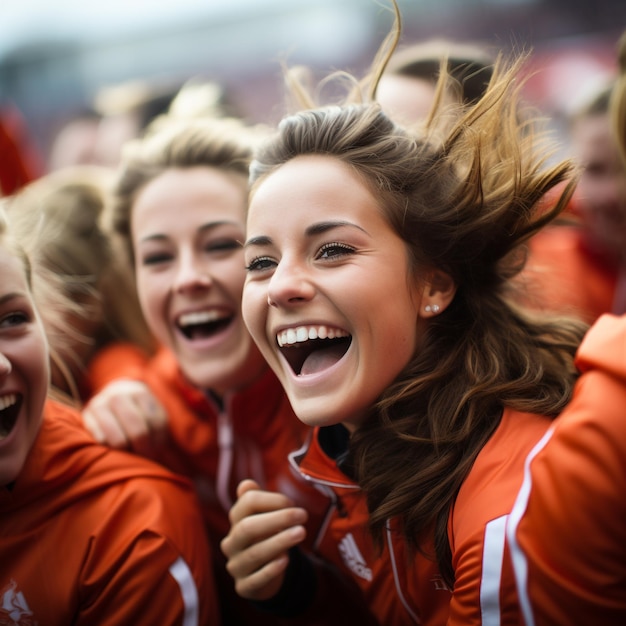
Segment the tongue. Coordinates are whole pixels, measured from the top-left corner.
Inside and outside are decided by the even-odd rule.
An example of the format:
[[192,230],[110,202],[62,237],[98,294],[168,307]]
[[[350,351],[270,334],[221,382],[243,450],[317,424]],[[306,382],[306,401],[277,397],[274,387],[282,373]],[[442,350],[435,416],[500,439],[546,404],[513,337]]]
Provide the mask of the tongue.
[[313,351],[306,359],[303,364],[301,370],[300,375],[305,375],[314,374],[330,367],[342,358],[346,351],[346,343],[336,344],[331,346]]

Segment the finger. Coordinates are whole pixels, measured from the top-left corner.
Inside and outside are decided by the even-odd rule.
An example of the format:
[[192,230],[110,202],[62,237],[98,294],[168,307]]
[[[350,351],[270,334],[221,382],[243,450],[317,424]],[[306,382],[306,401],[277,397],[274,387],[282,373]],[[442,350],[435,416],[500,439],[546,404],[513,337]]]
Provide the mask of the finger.
[[121,427],[116,417],[107,406],[92,407],[88,415],[95,421],[102,437],[100,441],[108,446],[119,449],[123,449],[127,447],[129,443],[127,439],[124,431]]
[[255,490],[260,490],[259,484],[255,481],[251,479],[244,479],[238,484],[236,492],[238,498],[248,491]]
[[[278,535],[295,526],[303,526],[309,517],[305,509],[297,507],[291,507],[265,513],[259,513],[244,517],[231,526],[229,533],[221,542],[223,552],[230,557],[266,540]],[[267,561],[276,555],[265,555]],[[286,546],[279,546],[280,550]]]
[[89,409],[85,409],[82,414],[83,422],[85,427],[90,433],[97,443],[105,443],[105,437],[104,433],[99,424],[96,418]]
[[285,572],[289,563],[289,559],[288,555],[283,555],[271,561],[248,576],[235,579],[235,588],[238,594],[242,597],[251,600],[266,600],[275,596],[281,588],[283,581]]
[[[141,431],[131,437],[133,449],[139,454],[165,462],[166,449],[171,442],[171,437],[169,429],[169,417],[163,406],[148,387],[144,386],[141,390],[137,389],[132,398],[136,416],[147,430],[147,436]],[[133,421],[129,425],[129,435],[133,425]]]
[[132,396],[124,395],[121,394],[110,399],[109,407],[125,434],[127,439],[132,442],[141,438],[149,439],[150,429],[146,415]]
[[150,431],[153,435],[162,433],[167,434],[168,418],[168,413],[146,384],[145,389],[139,390],[134,394],[133,398],[139,410],[145,417],[146,421],[149,426]]
[[294,506],[293,501],[283,494],[276,492],[272,492],[256,489],[250,489],[242,494],[230,509],[228,516],[232,526],[244,519],[259,514],[286,509]]
[[305,539],[306,533],[305,528],[299,524],[283,530],[251,545],[244,549],[231,554],[228,543],[228,537],[223,540],[221,547],[228,560],[226,567],[231,576],[237,580],[249,577],[277,559],[287,556],[289,549],[299,544]]

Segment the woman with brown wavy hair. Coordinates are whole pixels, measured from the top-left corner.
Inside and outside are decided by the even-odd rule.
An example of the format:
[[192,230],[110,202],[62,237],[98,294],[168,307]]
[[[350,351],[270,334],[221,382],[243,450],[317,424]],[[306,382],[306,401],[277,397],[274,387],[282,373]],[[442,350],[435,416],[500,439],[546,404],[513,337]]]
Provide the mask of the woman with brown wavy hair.
[[[522,112],[519,95],[521,59],[510,64],[499,59],[486,92],[473,108],[438,106],[453,80],[443,72],[435,105],[423,135],[413,135],[392,122],[374,101],[315,108],[309,100],[299,113],[285,118],[253,161],[245,254],[248,273],[243,296],[244,317],[255,341],[281,381],[298,418],[314,428],[314,439],[291,459],[303,475],[334,498],[335,510],[316,543],[318,552],[361,585],[366,602],[381,624],[443,624],[518,623],[513,577],[504,556],[504,524],[522,479],[524,458],[569,400],[576,376],[572,358],[585,329],[580,321],[535,316],[514,304],[512,278],[523,267],[523,244],[561,210],[572,191],[573,179],[549,211],[536,206],[545,193],[574,176],[569,162],[550,164],[545,135]],[[231,511],[231,531],[221,545],[240,594],[276,608],[292,603],[299,590],[301,607],[307,607],[301,579],[315,570],[295,547],[303,540],[306,512],[249,481],[239,485],[239,499]],[[384,54],[373,71],[371,94],[384,68]]]

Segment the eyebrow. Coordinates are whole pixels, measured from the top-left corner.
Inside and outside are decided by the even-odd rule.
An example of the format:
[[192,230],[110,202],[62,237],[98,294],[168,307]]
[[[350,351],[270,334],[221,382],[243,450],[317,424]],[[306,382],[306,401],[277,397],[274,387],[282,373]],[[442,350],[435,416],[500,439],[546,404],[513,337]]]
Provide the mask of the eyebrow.
[[25,296],[25,292],[10,292],[0,297],[0,305],[4,304],[11,301]]
[[[232,226],[239,227],[240,225],[238,222],[226,220],[222,220],[208,223],[202,225],[197,229],[199,233],[204,233],[215,229],[221,226]],[[141,242],[154,241],[165,240],[169,238],[167,234],[156,233],[156,234],[146,236],[139,241]]]
[[[343,227],[351,227],[359,230],[368,235],[370,234],[365,229],[358,225],[348,221],[339,220],[335,221],[326,221],[313,224],[305,229],[305,236],[310,237],[315,236],[336,228]],[[248,239],[244,245],[244,247],[253,246],[266,246],[271,244],[272,240],[269,236],[259,236]]]

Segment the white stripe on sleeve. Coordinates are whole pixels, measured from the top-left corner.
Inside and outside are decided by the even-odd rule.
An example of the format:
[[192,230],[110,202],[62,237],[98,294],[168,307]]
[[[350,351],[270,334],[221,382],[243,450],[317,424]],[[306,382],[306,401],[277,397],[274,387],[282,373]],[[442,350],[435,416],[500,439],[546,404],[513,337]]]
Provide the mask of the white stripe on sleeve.
[[189,567],[182,557],[179,557],[168,570],[179,586],[184,606],[184,615],[183,626],[198,626],[199,622],[199,603],[197,587],[191,571]]
[[523,482],[512,509],[506,529],[506,535],[510,550],[521,610],[526,625],[531,626],[535,624],[527,585],[528,567],[526,556],[521,549],[518,543],[516,534],[519,523],[525,512],[527,507],[532,485],[530,470],[531,463],[539,451],[543,449],[551,437],[555,427],[552,426],[530,452],[525,462]]
[[481,618],[483,626],[499,626],[501,621],[500,610],[500,592],[505,539],[506,520],[508,516],[504,515],[489,522],[485,528],[483,552],[482,573],[480,592]]

